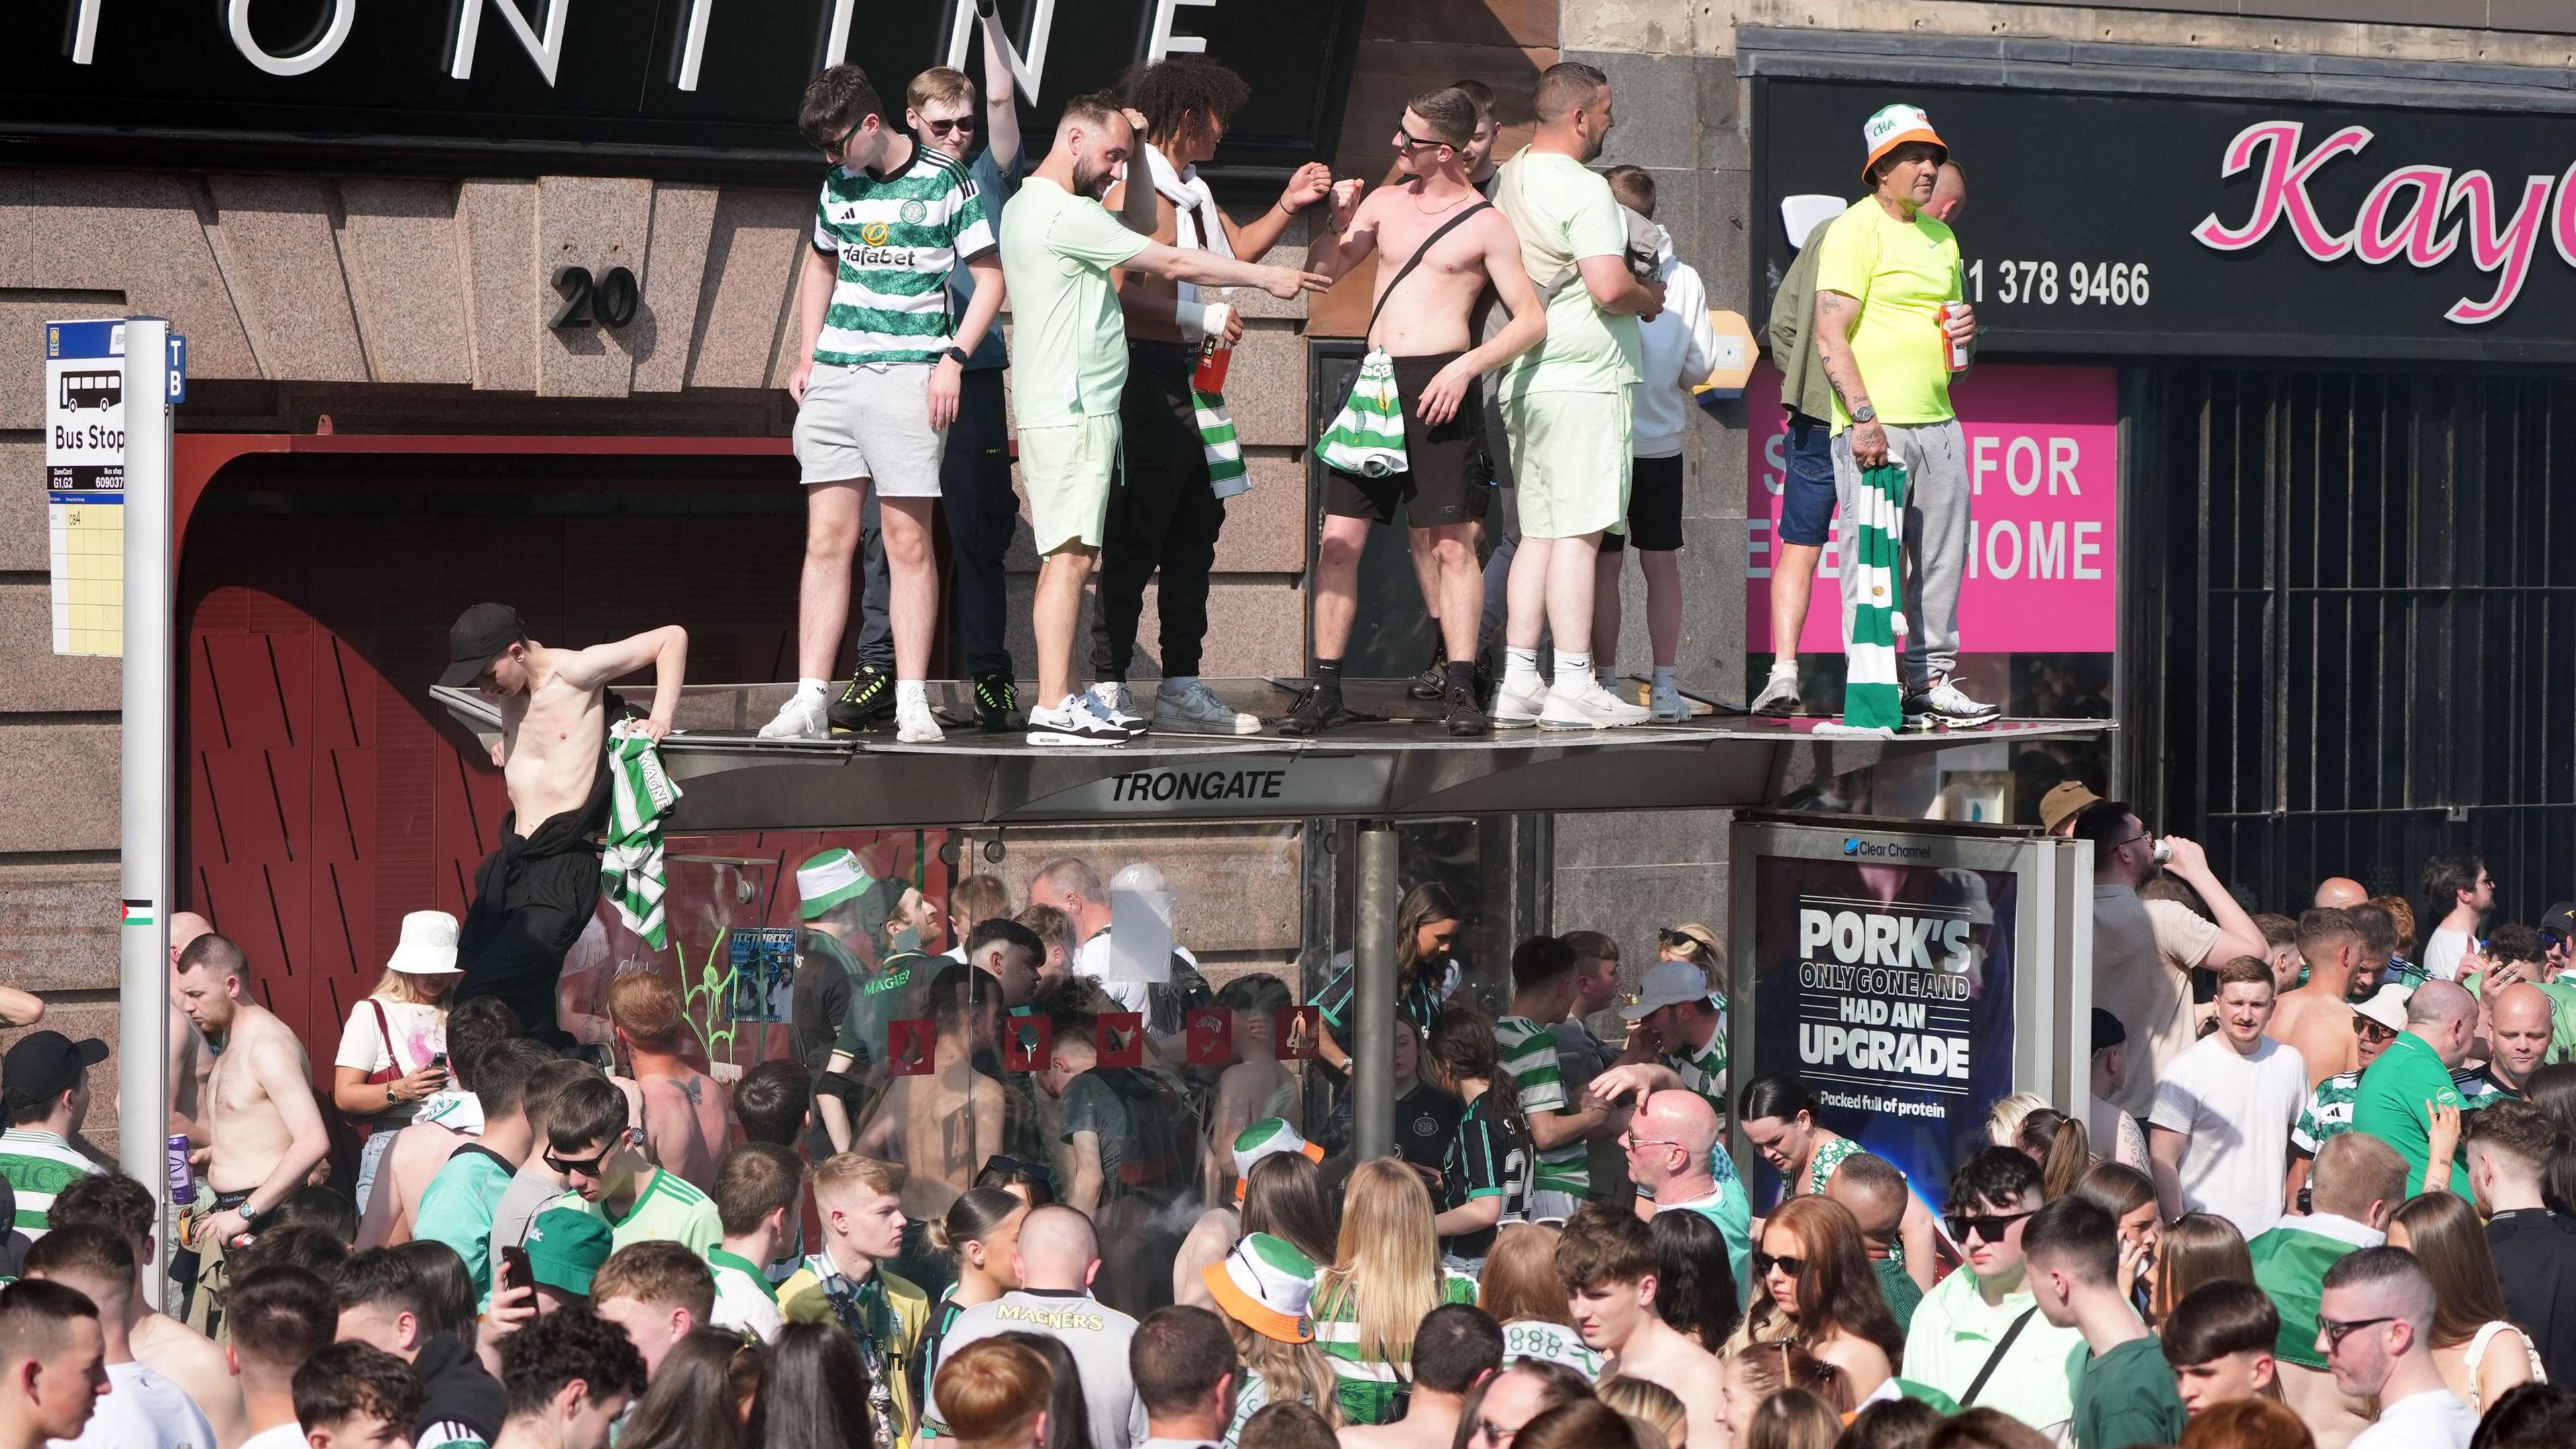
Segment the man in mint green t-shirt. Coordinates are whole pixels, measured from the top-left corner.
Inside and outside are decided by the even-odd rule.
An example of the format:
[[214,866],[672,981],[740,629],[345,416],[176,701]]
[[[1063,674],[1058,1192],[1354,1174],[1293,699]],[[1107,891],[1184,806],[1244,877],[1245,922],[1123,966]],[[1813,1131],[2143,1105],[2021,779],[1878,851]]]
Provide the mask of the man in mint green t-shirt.
[[549,1049],[531,1039],[515,1038],[496,1044],[473,1058],[467,1082],[485,1114],[482,1135],[455,1150],[424,1189],[414,1228],[415,1238],[444,1242],[459,1254],[480,1297],[488,1298],[491,1285],[489,1247],[497,1205],[532,1149],[532,1130],[524,1111],[527,1079],[539,1066],[556,1058]]
[[2000,707],[1969,698],[1949,680],[1959,648],[1958,601],[1970,545],[1970,485],[1965,444],[1948,393],[1953,364],[1973,343],[1977,325],[1962,295],[1958,245],[1949,227],[1926,213],[1948,152],[1922,110],[1893,104],[1872,115],[1864,126],[1866,196],[1829,225],[1817,266],[1815,338],[1834,397],[1832,446],[1840,514],[1841,593],[1847,650],[1865,585],[1859,535],[1864,519],[1856,508],[1864,471],[1892,462],[1905,469],[1900,610],[1909,622],[1899,681],[1863,678],[1856,658],[1855,683],[1902,683],[1906,725],[1981,723],[2000,714]]
[[1257,286],[1284,300],[1329,285],[1329,279],[1288,268],[1244,262],[1208,250],[1175,248],[1124,228],[1098,203],[1138,148],[1133,129],[1114,97],[1094,93],[1066,101],[1052,147],[1004,212],[999,250],[1013,317],[1013,398],[1022,478],[1041,564],[1031,616],[1039,662],[1039,690],[1028,720],[1028,743],[1044,746],[1113,746],[1143,732],[1144,722],[1075,687],[1072,653],[1084,587],[1100,545],[1120,443],[1120,400],[1129,367],[1123,321],[1111,272],[1120,268],[1208,286]]

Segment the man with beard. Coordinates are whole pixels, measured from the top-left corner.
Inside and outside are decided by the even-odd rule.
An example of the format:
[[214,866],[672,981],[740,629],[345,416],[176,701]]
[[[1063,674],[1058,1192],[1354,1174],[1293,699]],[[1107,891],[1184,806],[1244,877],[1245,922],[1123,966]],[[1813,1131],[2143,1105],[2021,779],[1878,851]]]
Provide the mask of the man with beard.
[[1066,102],[1051,149],[1005,212],[1000,248],[1012,302],[1018,383],[1015,394],[1022,471],[1041,567],[1031,616],[1039,659],[1039,696],[1029,714],[1028,742],[1041,746],[1114,746],[1140,733],[1144,722],[1075,690],[1072,651],[1085,582],[1103,538],[1111,480],[1120,454],[1120,406],[1128,365],[1123,322],[1110,275],[1112,267],[1205,286],[1257,286],[1284,300],[1328,285],[1327,279],[1286,268],[1244,262],[1206,250],[1172,248],[1128,230],[1098,204],[1137,145],[1132,127],[1113,97],[1093,93]]

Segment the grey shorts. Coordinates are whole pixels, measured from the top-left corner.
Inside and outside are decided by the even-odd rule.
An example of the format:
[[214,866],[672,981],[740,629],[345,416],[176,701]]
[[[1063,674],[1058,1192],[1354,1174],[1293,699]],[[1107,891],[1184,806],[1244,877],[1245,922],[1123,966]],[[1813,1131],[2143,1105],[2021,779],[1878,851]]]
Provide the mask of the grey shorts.
[[927,391],[931,363],[889,363],[848,367],[818,362],[812,369],[793,431],[793,443],[804,485],[868,479],[881,497],[932,498],[939,497],[944,434],[929,427]]

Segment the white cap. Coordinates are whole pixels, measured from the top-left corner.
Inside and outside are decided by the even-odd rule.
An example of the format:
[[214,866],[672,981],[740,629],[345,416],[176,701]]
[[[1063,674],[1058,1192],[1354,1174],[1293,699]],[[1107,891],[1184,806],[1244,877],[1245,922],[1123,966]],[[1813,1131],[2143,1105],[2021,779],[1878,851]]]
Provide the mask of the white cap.
[[444,974],[458,971],[458,944],[460,929],[456,916],[443,911],[430,910],[407,913],[402,920],[399,943],[386,964],[390,970],[407,974]]
[[2354,1014],[2395,1031],[2404,1031],[2407,1026],[2407,1003],[2411,994],[2408,989],[2395,981],[2383,982],[2371,996],[2362,1002],[2348,1003]]
[[1655,964],[1645,976],[1637,1003],[1621,1011],[1623,1018],[1634,1023],[1662,1007],[1708,998],[1710,989],[1705,971],[1696,963],[1685,960],[1665,960]]

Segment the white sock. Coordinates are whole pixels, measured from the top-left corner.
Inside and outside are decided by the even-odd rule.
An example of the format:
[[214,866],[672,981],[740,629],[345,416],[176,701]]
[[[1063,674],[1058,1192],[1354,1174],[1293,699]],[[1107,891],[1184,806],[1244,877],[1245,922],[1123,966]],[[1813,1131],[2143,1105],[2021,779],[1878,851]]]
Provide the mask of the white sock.
[[1536,648],[1527,649],[1505,646],[1506,666],[1502,688],[1517,693],[1527,694],[1539,688]]
[[1557,687],[1564,688],[1592,672],[1592,661],[1589,653],[1571,653],[1560,649],[1553,651],[1552,680],[1557,681]]
[[1176,676],[1164,679],[1160,687],[1160,692],[1167,695],[1177,695],[1184,694],[1200,685],[1200,676]]
[[820,698],[828,692],[830,681],[819,678],[805,677],[799,679],[797,692],[798,696]]
[[899,708],[915,706],[927,709],[926,681],[912,680],[897,680],[897,699]]
[[1798,668],[1795,656],[1776,657],[1770,668],[1770,674],[1795,678]]
[[1676,666],[1670,665],[1657,665],[1653,667],[1652,678],[1653,687],[1660,691],[1677,691]]

